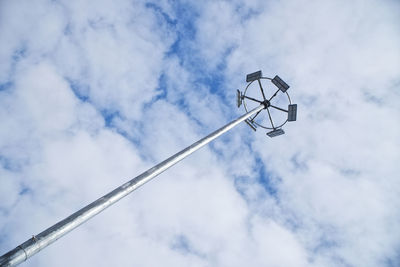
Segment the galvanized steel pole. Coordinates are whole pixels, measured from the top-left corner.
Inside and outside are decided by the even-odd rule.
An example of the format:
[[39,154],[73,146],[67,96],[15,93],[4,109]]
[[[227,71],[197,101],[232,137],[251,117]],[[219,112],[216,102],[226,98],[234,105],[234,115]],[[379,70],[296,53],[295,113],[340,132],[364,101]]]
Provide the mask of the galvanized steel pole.
[[0,257],[0,266],[14,266],[24,261],[66,234],[116,202],[164,171],[197,150],[231,129],[243,121],[265,108],[265,103],[238,118],[179,152],[119,187],[66,218],[23,243],[7,253]]

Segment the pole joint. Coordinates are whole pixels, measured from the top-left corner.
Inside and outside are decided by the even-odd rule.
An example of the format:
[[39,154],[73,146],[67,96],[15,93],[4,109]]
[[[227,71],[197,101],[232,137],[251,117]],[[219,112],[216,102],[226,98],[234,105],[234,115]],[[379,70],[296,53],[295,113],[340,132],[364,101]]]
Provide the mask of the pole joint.
[[270,105],[271,105],[269,100],[265,100],[263,101],[262,102],[263,106],[264,104],[264,109],[268,109],[266,108],[270,107]]

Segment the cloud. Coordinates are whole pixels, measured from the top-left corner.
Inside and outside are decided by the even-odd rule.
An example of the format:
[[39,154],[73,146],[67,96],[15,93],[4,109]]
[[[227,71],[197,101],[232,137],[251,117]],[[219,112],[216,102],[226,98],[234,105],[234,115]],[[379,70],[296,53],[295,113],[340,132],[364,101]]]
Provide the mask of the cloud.
[[[183,161],[114,206],[28,260],[28,266],[132,266],[396,266],[399,262],[399,194],[398,169],[400,128],[397,122],[399,113],[398,72],[400,68],[398,5],[395,1],[371,1],[354,2],[242,1],[177,2],[107,1],[80,2],[74,1],[2,2],[0,11],[0,251],[5,252],[185,147],[239,115],[242,111],[234,111],[236,87],[243,91],[245,74],[261,69],[266,77],[278,74],[292,86],[289,90],[293,101],[299,105],[298,121],[285,126],[286,135],[269,140],[261,130],[253,134],[246,125],[241,125]],[[271,83],[265,90],[274,90]]]

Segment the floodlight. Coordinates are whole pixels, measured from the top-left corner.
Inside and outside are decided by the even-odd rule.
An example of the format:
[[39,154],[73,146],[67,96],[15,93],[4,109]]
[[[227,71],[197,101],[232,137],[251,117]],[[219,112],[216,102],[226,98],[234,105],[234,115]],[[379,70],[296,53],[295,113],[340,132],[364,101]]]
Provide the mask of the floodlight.
[[237,107],[239,108],[241,106],[242,102],[242,95],[240,91],[238,89],[237,91]]
[[285,93],[290,86],[283,81],[277,74],[271,81],[272,83],[278,87],[281,91]]
[[250,120],[246,119],[245,121],[248,126],[253,130],[256,131],[256,127]]
[[252,82],[252,81],[260,79],[262,76],[262,74],[261,70],[256,72],[255,72],[247,75],[246,78],[246,82]]
[[267,133],[268,136],[272,138],[273,137],[280,136],[278,135],[283,135],[285,133],[283,129],[276,129],[272,131]]
[[290,104],[288,107],[288,121],[296,121],[297,115],[297,104]]
[[[267,120],[263,119],[259,116],[259,112],[248,120],[250,124],[258,129],[262,128],[273,132],[269,133],[269,135],[274,136],[285,133],[280,130],[288,121],[296,121],[297,117],[297,105],[292,103],[289,95],[287,91],[290,86],[277,75],[273,78],[262,77],[262,73],[261,70],[256,72],[246,75],[247,87],[242,91],[237,92],[238,101],[237,99],[238,106],[243,106],[247,113],[248,112],[248,108],[255,104],[253,102],[255,102],[264,105],[264,109],[268,112],[268,116]],[[265,83],[268,79],[279,89],[273,89],[274,93],[269,98],[267,94],[272,92],[263,89],[270,89],[263,86],[263,82]],[[287,113],[275,119],[272,112],[270,114],[271,108]],[[283,98],[274,98],[279,94],[284,94]],[[259,88],[259,92],[255,95],[255,91]],[[270,122],[266,125],[265,123],[268,122],[268,117]],[[239,101],[239,92],[240,92],[240,97],[241,101]],[[287,109],[288,105],[290,110]],[[249,107],[249,102],[251,103]],[[260,94],[261,91],[261,98]]]

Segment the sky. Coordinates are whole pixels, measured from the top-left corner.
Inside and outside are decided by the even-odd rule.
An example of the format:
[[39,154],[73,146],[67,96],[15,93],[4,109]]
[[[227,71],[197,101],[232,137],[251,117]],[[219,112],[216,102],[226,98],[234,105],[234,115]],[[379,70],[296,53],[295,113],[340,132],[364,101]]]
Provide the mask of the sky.
[[32,257],[20,266],[366,266],[400,266],[400,256],[400,2],[394,0],[316,1],[295,0],[169,1],[103,1],[0,1],[0,254],[3,254],[122,184],[244,113],[243,108],[236,108],[236,89],[244,90],[246,74],[260,70],[268,77],[278,75],[290,85],[290,97],[298,106],[297,121],[284,125],[285,135],[274,138],[268,138],[260,128],[256,133],[243,123],[157,177],[119,202]]

